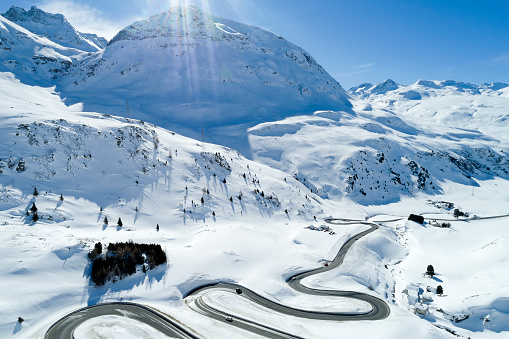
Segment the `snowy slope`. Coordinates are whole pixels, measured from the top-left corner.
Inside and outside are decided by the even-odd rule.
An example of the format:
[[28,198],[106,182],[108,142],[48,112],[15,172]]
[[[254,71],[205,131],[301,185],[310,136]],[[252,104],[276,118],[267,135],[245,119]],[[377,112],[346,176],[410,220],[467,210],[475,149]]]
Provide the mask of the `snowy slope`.
[[3,17],[23,27],[31,32],[48,39],[63,46],[89,52],[96,52],[104,48],[108,42],[105,39],[94,34],[78,32],[66,19],[62,14],[52,14],[41,10],[34,5],[27,11],[20,7],[12,6],[7,12],[2,14]]
[[[193,6],[173,8],[169,11],[132,24],[121,31],[114,37],[103,52],[86,59],[71,69],[69,74],[57,87],[68,103],[83,102],[86,109],[125,115],[127,110],[126,103],[129,97],[129,115],[199,138],[204,126],[206,139],[247,150],[245,129],[254,124],[321,109],[350,110],[351,105],[343,89],[308,53],[277,35],[261,29],[210,15]],[[231,126],[231,130],[225,133],[225,126]]]

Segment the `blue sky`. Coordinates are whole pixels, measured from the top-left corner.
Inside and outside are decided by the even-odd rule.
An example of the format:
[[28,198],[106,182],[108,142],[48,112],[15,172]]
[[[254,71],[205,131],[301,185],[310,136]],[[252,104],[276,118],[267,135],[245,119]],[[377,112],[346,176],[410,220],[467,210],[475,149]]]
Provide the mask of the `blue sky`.
[[115,32],[136,20],[147,18],[180,3],[193,3],[215,15],[261,27],[283,36],[288,40],[308,51],[320,64],[346,88],[365,82],[377,83],[389,78],[399,83],[411,84],[420,79],[433,80],[451,79],[479,84],[486,82],[509,82],[509,1],[403,0],[357,0],[353,1],[333,0],[197,0],[191,1],[179,0],[0,0],[0,11],[4,12],[13,4],[27,9],[34,4],[48,11],[63,13],[73,25],[82,31],[95,33],[111,38]]

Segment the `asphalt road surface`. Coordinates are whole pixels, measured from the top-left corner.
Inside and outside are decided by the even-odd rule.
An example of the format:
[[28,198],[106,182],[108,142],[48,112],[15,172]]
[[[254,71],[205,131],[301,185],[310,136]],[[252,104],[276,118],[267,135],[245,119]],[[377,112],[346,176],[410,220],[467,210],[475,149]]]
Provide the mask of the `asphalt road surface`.
[[132,303],[106,303],[84,308],[67,315],[52,325],[45,335],[45,339],[62,339],[73,338],[74,330],[85,321],[97,317],[108,315],[116,315],[133,319],[144,323],[158,330],[171,338],[198,338],[171,320],[160,314],[144,306]]

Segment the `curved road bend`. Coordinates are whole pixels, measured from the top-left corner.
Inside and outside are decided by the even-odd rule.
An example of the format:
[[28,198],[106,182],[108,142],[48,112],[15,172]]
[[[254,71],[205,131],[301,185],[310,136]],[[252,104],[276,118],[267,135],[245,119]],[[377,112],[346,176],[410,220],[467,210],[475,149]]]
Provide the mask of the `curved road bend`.
[[268,299],[242,286],[230,283],[219,283],[202,286],[190,292],[186,297],[188,305],[192,309],[215,319],[225,321],[226,317],[230,317],[235,320],[230,324],[235,324],[240,321],[237,326],[249,331],[261,334],[258,330],[260,326],[271,331],[270,335],[264,335],[271,338],[295,338],[295,336],[231,314],[216,309],[206,304],[201,295],[212,290],[220,290],[236,294],[237,289],[241,289],[244,297],[260,305],[277,312],[292,316],[311,319],[342,321],[377,320],[385,319],[390,313],[388,305],[382,300],[374,296],[358,292],[348,291],[326,290],[315,289],[304,286],[301,282],[304,278],[336,268],[342,264],[349,249],[356,241],[379,228],[377,224],[371,222],[350,220],[330,219],[327,223],[348,224],[365,224],[371,226],[368,230],[362,232],[349,239],[341,248],[335,258],[326,266],[294,275],[287,280],[289,286],[300,292],[313,295],[346,297],[364,301],[371,305],[371,311],[364,313],[324,312],[302,310],[282,305]]
[[130,303],[105,303],[83,308],[69,314],[62,318],[51,326],[46,333],[45,339],[61,339],[74,338],[73,334],[76,328],[87,320],[97,317],[108,315],[115,315],[130,318],[144,323],[158,330],[171,338],[197,339],[197,337],[186,330],[178,324],[159,313],[141,305]]
[[[186,302],[190,308],[199,313],[233,326],[270,338],[301,338],[294,335],[217,309],[209,305],[202,299],[202,295],[212,290],[220,290],[237,294],[237,288],[242,290],[242,296],[260,305],[280,313],[292,316],[311,319],[342,321],[379,320],[386,318],[390,313],[388,305],[382,300],[374,296],[358,292],[314,289],[304,286],[301,282],[304,278],[333,269],[341,265],[349,249],[356,241],[380,227],[372,222],[352,220],[330,219],[325,222],[340,224],[365,224],[371,226],[368,230],[362,232],[349,239],[340,249],[335,258],[325,266],[294,275],[287,280],[289,286],[300,292],[313,295],[330,296],[336,296],[361,300],[371,304],[371,311],[364,313],[322,312],[302,310],[282,305],[268,299],[240,285],[229,283],[219,283],[202,286],[192,291],[185,296]],[[131,303],[112,303],[110,304],[100,304],[82,309],[65,316],[50,327],[46,334],[45,339],[60,338],[72,338],[73,332],[80,324],[89,319],[105,315],[114,315],[125,316],[142,322],[173,338],[195,338],[197,337],[174,322],[158,313],[146,307]]]

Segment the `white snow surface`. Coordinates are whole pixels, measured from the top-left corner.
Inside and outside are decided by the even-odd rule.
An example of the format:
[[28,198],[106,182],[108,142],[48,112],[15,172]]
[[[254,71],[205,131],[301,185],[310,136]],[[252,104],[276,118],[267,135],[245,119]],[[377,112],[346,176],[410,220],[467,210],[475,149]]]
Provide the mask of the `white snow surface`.
[[78,327],[74,334],[74,339],[98,339],[102,338],[115,339],[162,339],[171,338],[164,334],[145,324],[132,319],[127,319],[123,317],[109,315],[111,316],[103,316],[91,319],[86,321]]

